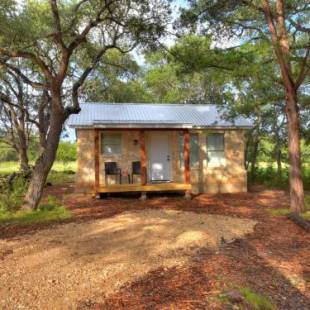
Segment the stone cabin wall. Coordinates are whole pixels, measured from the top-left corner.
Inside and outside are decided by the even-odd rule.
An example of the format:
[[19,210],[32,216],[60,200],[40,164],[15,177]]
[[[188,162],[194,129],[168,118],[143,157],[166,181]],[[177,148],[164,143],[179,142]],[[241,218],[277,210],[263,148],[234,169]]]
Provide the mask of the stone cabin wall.
[[[200,148],[199,153],[199,165],[196,167],[191,167],[191,177],[192,191],[194,194],[203,193],[222,193],[247,192],[247,177],[244,165],[244,136],[245,130],[232,130],[219,131],[209,130],[194,130],[190,132],[198,134]],[[95,177],[94,166],[94,129],[77,129],[77,145],[78,151],[76,181],[76,186],[79,191],[87,191],[93,189]],[[139,144],[135,144],[134,141],[139,139],[139,130],[119,130],[122,134],[121,145],[122,154],[114,155],[104,155],[100,153],[100,185],[104,186],[105,182],[104,169],[104,162],[111,161],[116,161],[122,170],[131,173],[131,163],[134,161],[139,161]],[[214,168],[208,166],[207,157],[207,135],[211,132],[223,132],[225,141],[225,166]],[[178,141],[179,130],[167,131],[170,141],[171,151],[172,179],[176,182],[184,182],[183,172],[179,158]],[[114,176],[108,176],[108,184],[118,183]],[[148,148],[148,131],[145,132],[146,148],[146,153]],[[140,177],[135,175],[134,182],[140,182]],[[126,177],[122,180],[126,183]],[[109,130],[104,131],[109,133]]]

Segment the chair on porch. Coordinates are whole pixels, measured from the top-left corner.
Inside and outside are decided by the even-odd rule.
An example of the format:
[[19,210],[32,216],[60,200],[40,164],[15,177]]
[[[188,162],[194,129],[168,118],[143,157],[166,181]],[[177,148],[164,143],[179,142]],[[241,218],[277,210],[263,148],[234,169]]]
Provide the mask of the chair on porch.
[[134,175],[141,175],[141,165],[140,161],[134,161],[136,162],[132,162],[132,170],[131,179],[131,183],[134,183]]
[[105,184],[108,185],[108,175],[113,175],[117,177],[118,175],[119,179],[119,184],[123,183],[122,182],[122,180],[121,169],[118,167],[116,162],[105,162]]

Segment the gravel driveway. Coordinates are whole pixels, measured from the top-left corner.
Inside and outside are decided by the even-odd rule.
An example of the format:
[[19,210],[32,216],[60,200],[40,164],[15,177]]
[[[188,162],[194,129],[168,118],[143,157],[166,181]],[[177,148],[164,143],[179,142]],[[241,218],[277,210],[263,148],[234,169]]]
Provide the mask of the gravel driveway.
[[143,276],[150,271],[162,267],[171,267],[187,263],[199,248],[205,247],[216,248],[223,238],[227,241],[240,237],[252,232],[256,222],[252,220],[242,219],[233,217],[167,210],[158,210],[151,209],[135,212],[126,212],[110,218],[94,220],[83,223],[72,223],[61,225],[29,235],[13,239],[0,240],[0,258],[3,253],[0,265],[0,309],[75,309],[78,301],[90,299],[100,302],[106,296],[118,290],[124,283],[133,281]]

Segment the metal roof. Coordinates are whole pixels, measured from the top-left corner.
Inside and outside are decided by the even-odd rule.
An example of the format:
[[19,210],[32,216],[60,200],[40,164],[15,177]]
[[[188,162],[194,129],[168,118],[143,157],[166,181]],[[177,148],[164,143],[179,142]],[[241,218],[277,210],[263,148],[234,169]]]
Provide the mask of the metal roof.
[[228,128],[235,127],[248,128],[252,127],[251,121],[245,118],[240,116],[233,119],[234,120],[225,118],[225,108],[216,105],[208,104],[167,104],[113,103],[83,103],[81,106],[81,112],[70,116],[68,123],[70,127],[78,128],[83,127],[99,127],[103,128],[110,127],[121,128],[132,127],[165,128],[169,127],[176,128]]

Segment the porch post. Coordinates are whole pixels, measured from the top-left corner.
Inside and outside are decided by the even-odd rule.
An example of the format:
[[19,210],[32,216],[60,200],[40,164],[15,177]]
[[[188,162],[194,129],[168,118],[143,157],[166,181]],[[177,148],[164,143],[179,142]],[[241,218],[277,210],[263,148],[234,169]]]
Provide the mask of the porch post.
[[145,146],[145,132],[144,130],[140,130],[139,133],[140,150],[140,154],[141,172],[141,185],[145,185],[147,182],[147,162]]
[[99,129],[95,128],[94,131],[94,154],[95,172],[95,193],[97,194],[99,190],[99,156],[100,148],[99,133]]
[[[184,180],[185,184],[190,184],[190,134],[188,130],[185,130],[183,135],[184,141]],[[185,196],[186,199],[190,199],[190,192],[187,190],[186,189]]]

